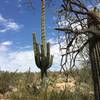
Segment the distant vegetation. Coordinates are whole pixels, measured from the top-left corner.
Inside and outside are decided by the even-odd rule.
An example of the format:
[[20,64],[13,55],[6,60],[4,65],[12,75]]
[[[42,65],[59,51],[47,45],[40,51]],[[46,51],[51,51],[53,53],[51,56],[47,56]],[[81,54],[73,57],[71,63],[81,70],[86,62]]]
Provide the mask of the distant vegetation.
[[6,100],[6,99],[9,100],[93,100],[93,88],[91,75],[91,71],[89,67],[85,67],[81,69],[74,69],[70,74],[70,70],[69,73],[68,83],[67,81],[66,83],[66,78],[63,73],[55,72],[49,72],[48,75],[49,76],[47,80],[46,78],[46,82],[43,83],[40,78],[40,73],[34,73],[27,71],[29,72],[21,73],[14,73],[4,72],[0,72],[0,98]]

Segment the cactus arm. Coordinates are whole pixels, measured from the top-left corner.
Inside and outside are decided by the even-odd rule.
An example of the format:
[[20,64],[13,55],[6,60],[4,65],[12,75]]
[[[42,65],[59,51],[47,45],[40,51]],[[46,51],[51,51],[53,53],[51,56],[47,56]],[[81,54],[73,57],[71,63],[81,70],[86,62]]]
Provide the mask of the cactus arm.
[[49,61],[49,64],[47,68],[50,68],[53,63],[53,55],[51,55],[51,57]]
[[41,68],[41,64],[40,53],[39,48],[39,44],[36,44],[36,50],[38,51],[34,52],[35,57],[35,61],[38,68]]
[[36,52],[36,46],[37,42],[36,37],[36,33],[33,33],[33,42],[34,52]]
[[48,65],[47,69],[50,68],[53,62],[53,58],[52,54],[50,58],[50,43],[48,41],[47,46],[47,65],[48,63],[47,67]]
[[36,64],[38,67],[39,69],[41,66],[40,55],[39,48],[39,44],[37,42],[36,37],[36,33],[33,33],[33,39],[34,51],[35,60]]

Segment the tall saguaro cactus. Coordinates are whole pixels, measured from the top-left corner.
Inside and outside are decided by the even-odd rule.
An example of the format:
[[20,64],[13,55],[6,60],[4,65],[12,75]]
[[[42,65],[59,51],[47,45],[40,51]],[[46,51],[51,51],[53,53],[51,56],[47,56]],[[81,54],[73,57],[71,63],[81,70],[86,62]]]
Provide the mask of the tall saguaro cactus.
[[36,33],[33,33],[33,42],[34,48],[35,62],[38,68],[40,68],[41,72],[41,77],[43,80],[44,74],[47,78],[47,69],[50,68],[53,62],[53,57],[54,56],[50,55],[50,43],[48,43],[50,42],[46,43],[46,38],[45,23],[45,0],[41,0],[42,4],[42,10],[41,25],[41,37],[42,43],[40,47],[36,39]]
[[[100,100],[100,32],[99,32],[100,30],[97,29],[100,28],[100,25],[97,23],[92,21],[94,20],[90,19],[88,20],[89,24],[88,22],[88,26],[94,33],[98,33],[99,34],[95,34],[95,36],[89,36],[91,37],[91,41],[89,43],[89,53],[91,62],[92,72],[93,82],[94,86],[94,90],[95,100]],[[99,20],[100,18],[100,12],[99,12],[95,10],[93,12],[96,16]]]

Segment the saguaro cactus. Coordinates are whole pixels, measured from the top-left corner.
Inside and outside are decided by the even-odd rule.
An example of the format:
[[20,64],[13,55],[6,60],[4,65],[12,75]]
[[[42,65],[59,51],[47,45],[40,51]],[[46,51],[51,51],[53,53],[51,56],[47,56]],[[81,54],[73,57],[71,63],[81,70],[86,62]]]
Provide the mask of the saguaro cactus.
[[47,69],[51,67],[53,61],[53,57],[54,56],[50,55],[50,43],[48,43],[50,42],[46,43],[46,39],[45,24],[45,0],[41,0],[42,2],[42,10],[41,25],[41,37],[42,43],[40,47],[36,39],[36,33],[33,33],[33,42],[34,48],[35,62],[38,68],[40,68],[41,72],[41,78],[43,79],[45,73],[46,78],[47,76]]
[[[89,53],[91,62],[92,72],[93,82],[94,86],[94,90],[95,100],[100,100],[100,33],[98,29],[99,27],[100,29],[100,25],[92,20],[90,17],[88,20],[88,27],[95,33],[99,33],[94,35],[95,36],[91,36],[90,34],[91,40],[89,43]],[[94,8],[93,15],[94,13],[99,20],[100,18],[100,12],[95,9]]]

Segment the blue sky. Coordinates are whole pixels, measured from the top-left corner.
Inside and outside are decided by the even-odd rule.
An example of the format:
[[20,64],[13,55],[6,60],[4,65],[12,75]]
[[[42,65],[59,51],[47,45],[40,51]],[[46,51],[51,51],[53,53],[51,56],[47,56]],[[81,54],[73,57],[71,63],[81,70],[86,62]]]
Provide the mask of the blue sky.
[[[15,70],[22,71],[22,72],[27,71],[31,66],[31,71],[39,71],[36,66],[34,60],[34,56],[32,40],[32,32],[36,32],[38,41],[40,42],[41,36],[40,38],[41,30],[41,19],[41,0],[33,0],[35,5],[34,6],[34,10],[32,10],[29,6],[28,8],[28,4],[26,4],[28,0],[0,0],[0,70],[15,71]],[[60,2],[58,2],[58,0],[54,0],[56,5],[46,8],[46,35],[47,41],[50,41],[52,45],[53,44],[57,43],[57,32],[52,29],[55,27],[56,27],[56,22],[55,24],[56,16],[56,8],[60,7]],[[54,61],[51,70],[60,70],[60,60],[59,45],[57,44],[51,46],[51,54],[55,55],[54,56]],[[91,5],[86,2],[86,4],[89,6],[87,7],[91,7],[94,5]],[[98,5],[100,8],[100,3]],[[59,0],[60,1],[62,0]]]
[[[34,1],[33,3],[37,4],[35,6],[35,8],[33,12],[29,7],[27,7],[28,4],[23,5],[25,4],[23,3],[26,3],[27,0],[1,0],[0,7],[0,16],[1,16],[5,19],[9,20],[13,20],[10,22],[15,22],[17,24],[19,28],[15,31],[13,30],[15,29],[9,29],[8,31],[4,32],[3,31],[1,35],[0,36],[0,42],[4,41],[8,39],[9,40],[11,40],[16,43],[16,47],[18,44],[18,47],[23,45],[24,46],[28,45],[32,45],[32,32],[36,32],[38,36],[39,34],[39,37],[41,33],[40,30],[41,32],[40,22],[41,10],[40,5],[41,7],[40,0],[37,1],[35,0]],[[53,20],[53,15],[54,17],[52,9],[48,8],[47,11],[47,34],[48,32],[47,37],[48,40],[50,38],[52,34],[49,34],[53,32],[54,23]],[[1,25],[3,27],[1,24],[0,27],[1,29]]]
[[[38,70],[36,66],[35,67],[34,56],[32,40],[32,32],[36,32],[38,41],[40,42],[41,26],[41,19],[41,0],[34,0],[34,2],[33,2],[35,5],[33,11],[29,6],[28,8],[28,4],[26,4],[28,0],[0,0],[0,56],[0,70],[15,71],[15,70],[22,71],[27,71],[31,66],[32,71],[36,71]],[[56,17],[55,16],[56,11],[52,10],[58,6],[52,6],[54,7],[49,6],[51,7],[46,8],[46,23],[47,41],[49,41],[52,43],[58,42],[57,41],[56,34],[57,32],[52,29],[56,26],[55,21]],[[57,62],[60,62],[60,56],[58,60],[57,59],[57,58],[59,54],[58,45],[55,45],[51,47],[52,54],[56,53],[55,54],[54,63],[52,69],[52,70],[60,68],[57,66],[61,65]],[[58,5],[59,7],[59,4]]]

